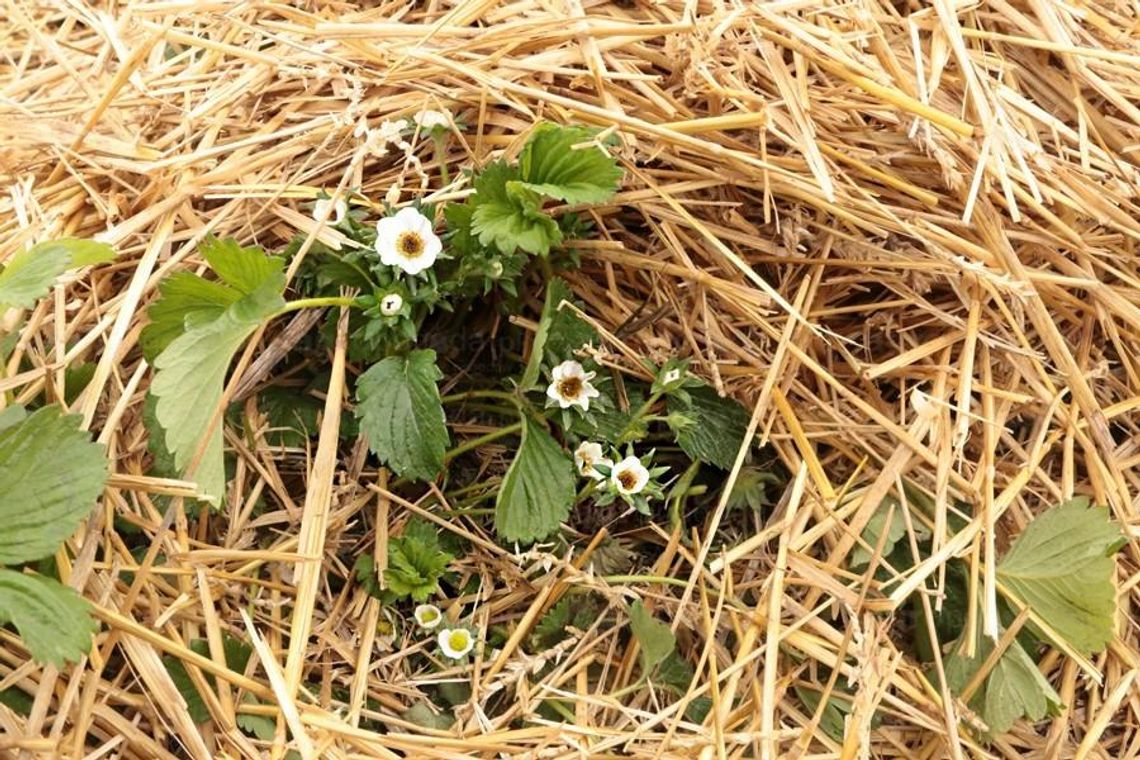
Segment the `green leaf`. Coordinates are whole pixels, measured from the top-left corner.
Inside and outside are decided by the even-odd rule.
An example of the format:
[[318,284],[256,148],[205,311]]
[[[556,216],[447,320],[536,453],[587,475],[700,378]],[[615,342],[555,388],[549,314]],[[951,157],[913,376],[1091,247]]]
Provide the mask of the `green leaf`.
[[0,704],[4,705],[20,716],[25,717],[30,716],[34,703],[34,698],[15,685],[4,689],[0,689]]
[[[1062,704],[1061,699],[1016,639],[1003,654],[970,701],[970,706],[984,721],[992,735],[1002,734],[1009,730],[1017,719],[1023,716],[1035,721],[1058,712]],[[948,686],[956,694],[960,694],[992,651],[994,643],[988,637],[979,636],[975,658],[968,658],[956,653],[947,658],[945,668]]]
[[[889,496],[884,498],[865,526],[861,536],[869,549],[860,544],[854,546],[848,556],[848,564],[851,569],[857,571],[868,566],[871,559],[872,550],[877,546],[889,513],[891,514],[891,520],[882,549],[881,556],[885,558],[891,554],[897,542],[907,534],[906,519],[902,512],[903,508],[897,500]],[[912,522],[917,540],[921,541],[930,537],[930,532],[921,521],[913,518]]]
[[434,479],[442,470],[449,437],[437,383],[442,375],[436,364],[436,354],[432,349],[414,350],[404,357],[390,357],[369,368],[357,381],[357,402],[356,415],[373,452],[400,476],[424,481]]
[[695,673],[693,666],[678,651],[672,651],[661,663],[653,680],[677,695],[685,694],[690,689]]
[[1017,538],[997,567],[998,580],[1020,601],[1028,606],[1074,649],[1085,654],[1102,650],[1113,637],[1116,594],[1114,583],[1115,562],[1112,555],[1123,543],[1119,527],[1109,519],[1107,508],[1088,508],[1088,499],[1081,497],[1072,500],[1036,517]]
[[448,730],[455,722],[454,714],[450,711],[435,713],[426,702],[418,702],[411,707],[404,711],[401,716],[403,720],[424,728],[439,730]]
[[148,433],[147,448],[154,460],[149,471],[154,477],[171,478],[177,478],[179,473],[173,454],[166,448],[164,432],[156,417],[158,398],[149,390],[145,397],[141,415],[142,422]]
[[473,202],[448,204],[444,209],[444,214],[448,235],[448,246],[453,256],[460,257],[473,256],[482,252],[483,248],[472,229],[475,206]]
[[267,441],[272,445],[291,447],[304,447],[307,441],[319,432],[319,417],[323,409],[323,404],[313,396],[293,389],[279,386],[272,386],[259,393],[259,405],[267,420],[269,427],[265,434]]
[[220,240],[209,236],[199,244],[198,250],[214,272],[228,285],[244,295],[252,293],[268,281],[284,276],[284,260],[279,257],[267,256],[262,249],[255,247],[244,248],[231,238]]
[[272,283],[278,292],[284,289],[284,259],[266,256],[259,247],[243,248],[230,238],[221,241],[210,236],[199,245],[199,252],[222,281],[211,281],[187,272],[176,273],[159,284],[160,297],[148,310],[149,322],[140,334],[140,343],[146,359],[152,362],[176,338],[186,331],[214,321],[242,297]]
[[32,308],[37,300],[47,294],[58,276],[70,269],[107,262],[115,258],[114,250],[107,244],[94,241],[74,238],[42,242],[9,258],[0,275],[0,310],[10,307]]
[[383,575],[385,587],[399,598],[407,597],[422,603],[435,593],[438,583],[455,557],[442,550],[437,530],[427,522],[414,518],[406,525],[402,536],[388,539],[388,566]]
[[475,181],[476,194],[471,198],[474,208],[471,220],[471,228],[483,246],[493,245],[503,253],[509,254],[520,248],[529,253],[546,255],[552,246],[561,242],[562,234],[555,220],[541,211],[542,197],[518,183],[518,170],[501,161],[496,161],[484,168]]
[[0,564],[13,564],[40,559],[53,553],[62,541],[73,533],[81,520],[87,515],[102,491],[107,477],[108,467],[102,445],[91,442],[88,433],[79,429],[80,418],[73,416],[62,416],[57,406],[47,406],[0,430],[0,527]]
[[[575,415],[570,430],[580,437],[604,441],[619,447],[624,444],[644,437],[647,433],[647,424],[644,419],[635,419],[636,412],[645,401],[644,387],[639,384],[626,381],[625,386],[628,408],[625,412],[614,404],[599,405],[597,410],[592,403],[588,416]],[[602,399],[609,401],[606,392],[602,391]]]
[[0,568],[0,624],[12,622],[35,661],[62,667],[65,661],[76,661],[90,649],[92,635],[98,626],[91,616],[89,604],[72,589],[52,579]]
[[[173,682],[186,703],[188,714],[195,723],[202,723],[210,719],[210,713],[205,701],[194,684],[182,660],[172,655],[164,655],[162,660]],[[231,671],[240,673],[244,671],[252,652],[252,647],[242,640],[223,633],[223,648],[226,666]],[[202,639],[194,639],[189,642],[189,649],[197,654],[207,658],[211,657],[208,640]],[[243,719],[254,719],[259,716],[245,715],[238,715],[237,724],[244,729],[254,731],[243,724]],[[210,688],[215,688],[215,678],[211,675],[206,674],[205,679]],[[246,702],[251,701],[248,694]]]
[[187,330],[210,322],[220,317],[228,307],[241,298],[242,292],[215,281],[209,281],[188,272],[178,272],[165,279],[159,286],[160,297],[147,311],[149,322],[142,330],[139,340],[145,358],[151,362],[175,339]]
[[564,640],[568,634],[567,629],[571,627],[581,630],[587,629],[597,617],[598,608],[595,600],[592,596],[574,593],[566,595],[545,613],[536,625],[531,636],[532,649],[537,653],[554,646]]
[[531,542],[545,537],[557,529],[560,523],[568,516],[576,496],[575,472],[573,462],[553,437],[538,423],[524,416],[522,434],[518,451],[505,475],[496,500],[495,529],[504,540],[515,542]]
[[[226,372],[234,353],[262,322],[284,306],[282,277],[272,277],[256,290],[233,304],[216,320],[193,328],[171,342],[155,361],[156,374],[150,390],[158,399],[154,415],[165,432],[165,446],[173,454],[178,472],[184,473],[207,429],[221,400]],[[225,489],[222,427],[220,421],[210,433],[206,448],[194,475],[203,499],[215,505],[219,504]]]
[[[822,730],[833,740],[837,742],[843,741],[845,734],[845,716],[851,713],[851,706],[850,702],[832,697],[828,700],[823,710],[819,725]],[[813,689],[799,686],[795,686],[794,691],[811,715],[817,710],[822,698],[822,693]]]
[[94,377],[97,365],[93,363],[81,363],[70,364],[65,370],[64,377],[64,397],[66,404],[70,406],[75,403],[79,396]]
[[596,342],[598,337],[594,328],[568,309],[560,309],[559,305],[564,301],[573,302],[573,293],[563,279],[555,277],[547,285],[545,301],[528,362],[519,386],[526,390],[533,388],[538,381],[543,360],[548,351],[563,360],[571,358],[572,352],[586,344]]
[[27,413],[24,407],[16,405],[3,409],[0,413],[0,432],[22,421],[27,417]]
[[[236,716],[235,721],[238,727],[248,734],[262,741],[273,741],[276,731],[276,721],[272,718],[262,715],[239,712]],[[244,702],[251,704],[261,704],[248,693]]]
[[[693,459],[699,460],[725,470],[731,469],[746,434],[750,418],[749,413],[735,400],[720,397],[712,387],[706,385],[688,390],[686,398],[679,396],[669,396],[667,402],[670,425],[682,450]],[[674,415],[682,416],[688,420],[689,424],[680,425],[675,422]]]
[[573,146],[592,140],[597,131],[583,127],[569,127],[544,122],[536,127],[520,155],[520,171],[525,187],[537,193],[573,204],[604,202],[616,192],[622,173],[615,160],[599,147],[593,146],[574,149]]
[[[654,681],[676,696],[681,696],[687,693],[692,683],[695,673],[694,667],[675,650],[661,663],[657,670]],[[713,702],[709,697],[702,696],[691,699],[685,710],[685,718],[691,722],[701,724],[711,709]]]
[[383,590],[380,586],[376,571],[375,559],[372,554],[365,553],[358,556],[353,566],[353,573],[356,580],[369,595],[382,601]]
[[729,510],[747,508],[757,512],[772,503],[768,493],[768,487],[772,485],[778,485],[782,480],[776,473],[755,467],[746,466],[741,468],[727,502]]
[[632,633],[640,645],[642,669],[643,674],[649,674],[655,666],[665,661],[674,651],[676,643],[675,637],[668,625],[658,620],[646,610],[639,599],[631,605],[629,614]]

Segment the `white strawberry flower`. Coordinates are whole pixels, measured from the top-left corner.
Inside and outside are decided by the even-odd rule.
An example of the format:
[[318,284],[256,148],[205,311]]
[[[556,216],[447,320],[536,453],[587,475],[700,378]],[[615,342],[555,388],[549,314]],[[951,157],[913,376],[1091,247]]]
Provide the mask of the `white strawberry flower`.
[[318,198],[313,205],[312,214],[314,221],[320,222],[327,219],[331,216],[331,224],[336,225],[340,224],[344,219],[347,214],[348,208],[347,203],[342,198]]
[[413,117],[414,122],[424,131],[428,131],[437,127],[448,128],[452,121],[451,116],[447,111],[443,111],[428,109],[424,109]]
[[397,267],[409,275],[415,275],[431,267],[442,250],[442,243],[433,231],[432,221],[413,208],[407,207],[393,215],[380,220],[377,225],[376,249],[383,264]]
[[595,377],[596,373],[592,372],[586,372],[579,362],[572,360],[567,360],[554,367],[552,373],[552,381],[547,388],[547,396],[554,401],[563,409],[567,409],[573,406],[578,406],[583,411],[588,411],[590,399],[598,397],[600,393],[589,381]]
[[595,469],[595,465],[600,464],[606,467],[613,468],[613,461],[605,456],[601,444],[594,442],[583,442],[577,448],[574,453],[575,464],[580,475],[598,480],[604,480],[606,476]]
[[613,466],[610,478],[614,486],[621,494],[632,495],[640,493],[650,481],[650,474],[648,470],[636,456],[629,456]]
[[393,316],[399,313],[403,309],[404,299],[399,293],[390,293],[382,297],[380,304],[380,311],[383,316]]
[[673,368],[665,373],[661,382],[665,385],[670,385],[677,382],[681,379],[681,372],[680,368]]
[[466,656],[473,649],[475,641],[470,631],[463,628],[445,629],[438,634],[437,641],[444,655],[452,659],[460,659]]
[[427,630],[435,629],[443,620],[443,616],[440,610],[437,606],[430,604],[419,604],[414,611],[414,617],[419,626]]

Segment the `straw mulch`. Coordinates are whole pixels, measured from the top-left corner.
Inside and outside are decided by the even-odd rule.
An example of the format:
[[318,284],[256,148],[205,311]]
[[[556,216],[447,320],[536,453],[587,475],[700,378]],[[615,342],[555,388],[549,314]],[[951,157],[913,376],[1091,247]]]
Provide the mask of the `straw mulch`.
[[[95,371],[72,407],[111,453],[115,471],[100,507],[71,542],[64,576],[95,603],[102,626],[89,659],[59,671],[31,663],[14,633],[0,630],[0,688],[15,687],[35,699],[28,718],[0,705],[0,752],[25,757],[282,757],[286,726],[305,755],[335,757],[1053,757],[1137,757],[1136,505],[1140,482],[1139,236],[1140,54],[1136,8],[1123,3],[924,3],[494,2],[357,5],[315,1],[288,4],[218,2],[7,3],[0,33],[0,260],[34,240],[96,233],[119,250],[117,262],[70,280],[34,310],[0,382],[10,402],[59,397],[67,368],[89,362]],[[593,588],[612,605],[606,624],[571,636],[551,670],[511,643],[461,671],[409,673],[402,654],[422,641],[375,632],[382,611],[348,577],[344,551],[366,552],[420,507],[377,494],[378,472],[360,456],[334,461],[256,443],[230,430],[238,481],[227,513],[163,523],[165,498],[191,494],[188,484],[151,478],[141,408],[151,374],[136,346],[145,310],[164,275],[201,266],[194,246],[207,232],[277,249],[300,231],[336,245],[335,234],[317,230],[304,205],[319,189],[356,188],[378,202],[396,184],[402,199],[460,195],[463,169],[516,149],[539,118],[614,128],[626,177],[618,198],[594,214],[601,234],[570,279],[589,316],[615,334],[614,361],[689,355],[697,372],[743,402],[789,479],[776,511],[733,539],[740,547],[721,557],[723,511],[712,511],[690,536],[647,526],[629,540],[657,545],[656,560],[629,573],[677,580],[612,585],[585,571],[579,559],[536,550],[513,557],[477,521],[444,521],[478,545],[459,570],[480,580],[478,598],[459,599],[480,623],[523,632],[570,586]],[[984,594],[995,558],[1037,513],[1076,492],[1090,494],[1124,523],[1130,543],[1120,555],[1118,638],[1089,662],[1052,651],[1040,666],[1067,705],[1059,716],[980,745],[965,728],[973,717],[903,650],[908,607],[843,562],[873,511],[902,480],[932,495],[939,514],[959,509],[968,524],[907,578],[936,604],[947,556],[966,557]],[[633,591],[673,626],[699,677],[678,705],[644,689],[622,693],[637,677],[637,652],[618,623]],[[358,122],[410,116],[423,107],[451,109],[466,126],[446,158],[456,183],[443,189],[430,144],[374,157],[353,134]],[[435,732],[400,719],[425,682],[451,678],[473,689],[452,730]],[[845,743],[829,738],[792,688],[807,683],[856,692]],[[161,659],[180,658],[204,690],[213,723],[192,723]],[[187,646],[226,631],[256,644],[245,673]],[[277,745],[245,736],[233,716],[254,710],[277,720]],[[703,727],[680,718],[686,702],[704,696],[714,701]],[[313,605],[310,638],[291,637],[294,604]],[[277,370],[254,362],[239,365],[251,390]],[[554,694],[573,719],[554,722],[536,706]],[[141,529],[147,551],[130,553],[120,532]],[[490,715],[482,708],[507,690],[515,705]],[[325,558],[319,574],[299,571],[312,554]]]

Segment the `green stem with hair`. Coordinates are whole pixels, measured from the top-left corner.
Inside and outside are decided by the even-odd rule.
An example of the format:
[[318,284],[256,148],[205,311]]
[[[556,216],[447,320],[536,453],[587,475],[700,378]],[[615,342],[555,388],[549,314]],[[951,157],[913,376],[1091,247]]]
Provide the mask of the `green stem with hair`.
[[310,308],[322,308],[340,306],[351,307],[357,304],[357,298],[345,296],[330,296],[326,297],[319,297],[300,299],[288,302],[273,315],[276,317],[294,311]]

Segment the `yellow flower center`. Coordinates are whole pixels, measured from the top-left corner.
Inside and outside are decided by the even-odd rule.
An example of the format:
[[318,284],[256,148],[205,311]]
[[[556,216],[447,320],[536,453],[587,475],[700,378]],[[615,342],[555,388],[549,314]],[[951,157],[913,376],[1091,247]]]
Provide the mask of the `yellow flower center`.
[[571,399],[577,398],[581,394],[583,387],[583,382],[581,378],[576,376],[571,376],[563,379],[559,382],[558,389],[559,394],[564,398]]
[[468,643],[468,633],[463,630],[457,630],[452,632],[451,632],[448,639],[450,647],[457,652],[465,649]]
[[426,610],[421,613],[422,621],[425,624],[430,624],[436,621],[440,617],[439,613],[434,610]]
[[627,491],[633,490],[637,483],[637,477],[635,473],[630,470],[623,470],[617,474],[617,479],[621,486]]
[[396,247],[400,254],[408,259],[412,259],[416,258],[422,254],[424,250],[424,242],[422,237],[418,233],[411,231],[407,231],[400,234],[396,242]]

